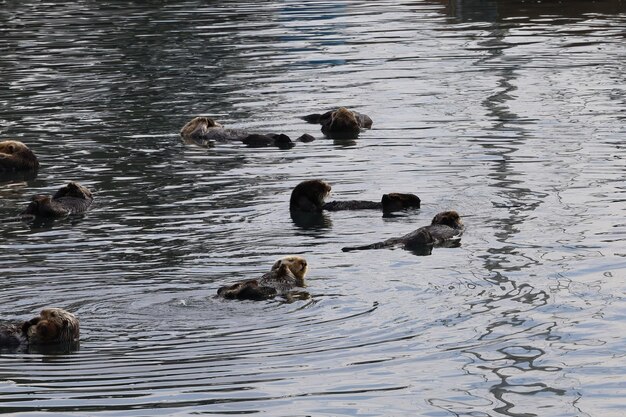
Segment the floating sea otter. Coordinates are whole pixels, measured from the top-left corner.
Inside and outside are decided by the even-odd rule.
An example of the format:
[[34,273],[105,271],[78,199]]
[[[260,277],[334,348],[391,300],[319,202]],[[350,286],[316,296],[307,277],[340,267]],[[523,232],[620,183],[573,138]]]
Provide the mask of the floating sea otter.
[[0,142],[0,172],[34,171],[38,170],[39,164],[37,158],[31,150],[22,142],[13,140],[9,140]]
[[349,110],[343,106],[338,109],[333,111],[329,111],[323,114],[310,114],[301,118],[310,123],[318,124],[322,125],[321,129],[323,134],[329,137],[339,139],[353,139],[357,137],[362,129],[370,129],[373,123],[371,118],[364,114]]
[[286,135],[282,134],[262,134],[254,133],[241,129],[225,128],[213,119],[208,117],[195,117],[182,127],[180,134],[185,141],[208,147],[214,146],[215,142],[223,142],[240,141],[250,147],[262,147],[275,146],[281,149],[289,149],[295,145],[293,141]]
[[464,230],[464,226],[457,211],[445,211],[437,214],[433,219],[430,225],[422,227],[408,234],[398,238],[391,238],[384,241],[362,246],[348,247],[341,248],[345,252],[356,250],[378,249],[396,246],[401,246],[409,250],[419,250],[426,247],[441,246],[454,242],[458,242]]
[[21,214],[22,216],[31,217],[61,217],[73,214],[80,214],[85,212],[91,205],[93,201],[93,197],[90,191],[85,187],[76,182],[69,182],[68,184],[57,191],[54,196],[44,195],[37,195],[33,197],[31,202]]
[[324,202],[331,190],[331,186],[327,183],[321,180],[315,180],[307,180],[300,183],[293,189],[290,199],[290,211],[310,212],[315,213],[324,210],[334,211],[345,210],[372,209],[381,210],[386,213],[412,208],[420,208],[420,198],[413,194],[399,193],[394,193],[384,194],[380,202],[357,200]]
[[78,342],[79,338],[79,321],[73,314],[60,308],[46,308],[36,317],[23,323],[5,324],[0,324],[0,347],[5,348],[16,348],[22,346],[45,345],[72,343]]
[[217,292],[218,296],[228,299],[247,300],[253,300],[257,301],[269,299],[279,295],[285,296],[292,290],[297,287],[305,287],[304,278],[308,270],[308,266],[306,261],[303,257],[292,255],[278,260],[274,264],[269,272],[257,279],[241,281],[232,285],[220,287]]

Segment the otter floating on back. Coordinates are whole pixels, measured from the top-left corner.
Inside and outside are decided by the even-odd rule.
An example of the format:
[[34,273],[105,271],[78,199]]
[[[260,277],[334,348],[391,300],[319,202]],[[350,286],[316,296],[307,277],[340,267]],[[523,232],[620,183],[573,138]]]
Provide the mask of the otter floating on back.
[[296,145],[287,135],[281,134],[263,134],[255,133],[240,129],[225,128],[213,119],[208,117],[196,117],[184,125],[180,132],[181,137],[186,141],[198,144],[204,146],[213,146],[216,141],[222,143],[234,141],[239,141],[250,147],[262,147],[275,146],[281,149],[288,149]]
[[25,322],[9,324],[0,324],[0,347],[5,348],[15,348],[23,346],[63,344],[71,344],[79,341],[79,323],[78,318],[71,313],[60,308],[46,308],[36,317]]
[[464,231],[464,226],[457,211],[446,211],[437,214],[433,219],[430,225],[422,227],[408,234],[398,238],[391,238],[384,241],[362,246],[348,247],[341,248],[345,252],[357,250],[378,249],[399,246],[409,250],[419,250],[428,247],[443,245],[452,241],[459,241]]
[[331,186],[323,180],[316,179],[314,180],[307,180],[300,183],[293,189],[290,199],[290,210],[294,211],[318,213],[324,210],[332,211],[368,209],[381,210],[386,213],[412,208],[419,208],[421,201],[415,194],[395,193],[384,194],[380,202],[359,200],[337,201],[326,202],[324,201],[331,191]]
[[0,142],[0,172],[36,171],[39,166],[38,160],[34,153],[22,142],[13,140],[9,140]]
[[306,261],[303,257],[292,255],[280,259],[276,261],[269,272],[263,275],[258,279],[241,281],[231,285],[220,287],[217,292],[218,296],[226,299],[249,300],[253,300],[257,301],[269,299],[279,295],[285,295],[291,290],[297,287],[304,287],[305,283],[304,278],[308,270],[308,266]]
[[370,129],[373,123],[371,118],[364,114],[349,110],[345,107],[341,107],[336,110],[330,111],[323,114],[310,114],[301,118],[309,123],[322,124],[321,130],[324,135],[331,138],[342,139],[355,139],[359,134],[362,129]]
[[85,212],[91,205],[93,201],[92,193],[85,187],[76,182],[70,182],[65,186],[60,188],[53,196],[45,195],[37,195],[33,197],[31,202],[21,214],[21,216],[30,217],[61,217],[74,214],[80,214]]

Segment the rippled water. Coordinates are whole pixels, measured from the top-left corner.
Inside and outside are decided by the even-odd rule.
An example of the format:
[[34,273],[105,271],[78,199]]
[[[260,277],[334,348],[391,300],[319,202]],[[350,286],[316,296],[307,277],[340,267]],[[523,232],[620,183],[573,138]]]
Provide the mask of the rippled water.
[[[626,276],[626,4],[620,0],[555,2],[441,1],[167,2],[4,2],[0,14],[0,137],[21,139],[38,154],[42,167],[36,179],[0,181],[0,268],[3,280],[0,302],[3,320],[27,319],[46,305],[74,310],[81,320],[81,349],[72,353],[0,353],[0,413],[128,416],[209,414],[491,416],[623,416],[626,408],[625,280]],[[388,191],[414,192],[422,198],[423,208],[390,218],[371,211],[327,213],[325,224],[307,228],[294,223],[288,213],[289,192],[301,179],[322,178],[333,185],[334,199],[376,199]],[[220,285],[262,274],[279,256],[302,253],[310,263],[309,300],[293,302],[225,302],[212,297]],[[196,114],[209,114],[230,126],[317,136],[317,140],[286,151],[223,145],[210,150],[181,143],[178,129]],[[401,249],[342,253],[341,246],[369,243],[409,232],[445,209],[457,209],[468,225],[460,248],[440,248],[421,258]],[[41,224],[7,221],[22,210],[32,194],[52,192],[71,179],[93,188],[97,203],[88,215]],[[341,104],[371,115],[375,127],[353,142],[323,139],[318,126],[304,124],[297,116],[329,109]]]

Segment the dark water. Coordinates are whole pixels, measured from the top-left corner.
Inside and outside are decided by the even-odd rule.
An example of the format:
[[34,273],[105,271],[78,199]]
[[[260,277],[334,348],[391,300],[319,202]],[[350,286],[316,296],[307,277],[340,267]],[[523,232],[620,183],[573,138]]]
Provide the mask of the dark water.
[[[23,320],[47,305],[74,310],[82,321],[81,350],[70,354],[0,353],[0,413],[129,416],[212,414],[490,416],[623,416],[626,411],[626,303],[626,4],[622,1],[455,1],[153,2],[2,2],[0,10],[0,137],[21,139],[38,154],[42,167],[34,180],[0,182],[0,218],[8,219],[23,209],[32,194],[52,192],[71,179],[93,188],[97,203],[88,215],[44,224],[5,222],[0,229],[1,318]],[[419,211],[389,218],[372,211],[328,213],[324,227],[298,227],[288,215],[289,192],[299,181],[319,177],[333,184],[334,198],[376,199],[388,191],[415,192],[424,204]],[[309,300],[293,302],[225,302],[212,298],[218,286],[265,272],[276,258],[292,253],[304,255],[310,263]],[[319,139],[286,151],[225,145],[209,150],[181,143],[178,129],[196,114],[210,114],[229,126],[284,132],[294,137],[308,131]],[[444,209],[457,209],[468,225],[460,248],[442,248],[423,258],[399,249],[342,253],[341,246],[367,243],[410,232]],[[342,104],[372,116],[375,126],[355,141],[332,141],[296,117]]]

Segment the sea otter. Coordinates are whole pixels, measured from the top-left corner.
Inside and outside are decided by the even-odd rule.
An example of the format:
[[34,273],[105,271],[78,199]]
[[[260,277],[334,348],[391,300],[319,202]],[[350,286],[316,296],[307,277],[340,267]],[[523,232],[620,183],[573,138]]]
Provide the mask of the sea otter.
[[38,160],[34,153],[22,142],[13,140],[9,140],[0,142],[0,172],[32,171],[36,171],[39,166]]
[[310,114],[301,118],[309,123],[322,124],[322,133],[327,136],[333,138],[348,138],[352,139],[356,138],[362,129],[370,129],[373,123],[371,118],[364,114],[349,110],[345,107],[341,107],[336,110],[327,112],[323,114]]
[[48,195],[37,195],[33,197],[31,202],[21,214],[21,216],[28,217],[38,216],[39,217],[62,217],[67,215],[84,213],[91,205],[93,201],[92,193],[85,187],[75,182],[70,182],[65,186],[60,188],[52,197]]
[[290,199],[290,211],[312,212],[348,210],[369,209],[382,210],[386,213],[412,208],[420,208],[420,198],[413,194],[397,193],[384,194],[380,202],[357,200],[323,202],[331,190],[331,186],[324,181],[316,179],[317,180],[307,180],[300,183],[293,189]]
[[430,225],[422,227],[408,234],[398,238],[391,238],[384,241],[362,246],[350,247],[345,247],[341,250],[345,252],[356,250],[378,249],[401,245],[406,249],[411,250],[417,250],[429,246],[435,246],[444,245],[449,242],[454,241],[458,241],[463,233],[464,227],[459,215],[456,211],[446,211],[437,214],[433,219]]
[[217,295],[226,299],[249,300],[253,300],[257,301],[264,300],[280,295],[285,295],[292,289],[305,286],[304,278],[308,270],[307,262],[303,257],[292,255],[278,260],[274,264],[269,272],[263,275],[259,279],[247,280],[230,285],[221,287],[217,290]]
[[180,133],[181,137],[186,141],[198,144],[204,146],[211,146],[216,142],[221,142],[240,141],[250,147],[258,147],[275,146],[284,149],[289,149],[295,145],[291,139],[286,135],[282,134],[259,134],[240,129],[225,128],[213,119],[208,117],[195,117],[183,126]]
[[15,347],[27,345],[44,345],[79,342],[79,323],[78,318],[71,313],[61,308],[46,308],[36,317],[23,323],[9,324],[0,324],[0,347]]

